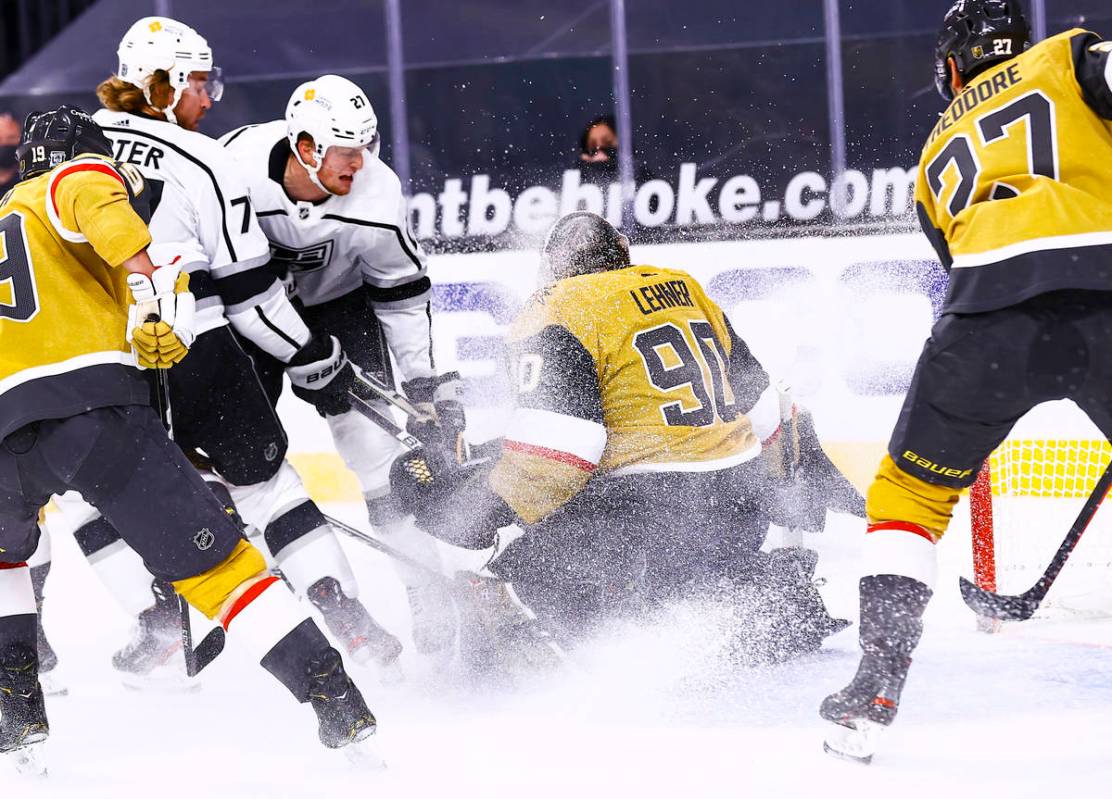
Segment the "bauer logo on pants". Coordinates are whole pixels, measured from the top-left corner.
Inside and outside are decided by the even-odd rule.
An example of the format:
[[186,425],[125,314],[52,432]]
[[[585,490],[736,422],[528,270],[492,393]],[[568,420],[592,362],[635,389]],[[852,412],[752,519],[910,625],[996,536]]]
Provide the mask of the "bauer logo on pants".
[[193,541],[199,550],[206,551],[211,548],[215,541],[215,537],[209,528],[204,528],[193,537]]

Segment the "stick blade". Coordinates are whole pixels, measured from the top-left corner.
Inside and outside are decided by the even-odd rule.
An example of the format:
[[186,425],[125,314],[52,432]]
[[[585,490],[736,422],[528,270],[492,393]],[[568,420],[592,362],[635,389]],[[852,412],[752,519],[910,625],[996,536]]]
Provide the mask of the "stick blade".
[[980,616],[1007,621],[1025,621],[1033,616],[1039,605],[1038,600],[1031,599],[1026,594],[1016,595],[1002,595],[986,591],[978,587],[962,576],[960,580],[960,589],[964,602]]

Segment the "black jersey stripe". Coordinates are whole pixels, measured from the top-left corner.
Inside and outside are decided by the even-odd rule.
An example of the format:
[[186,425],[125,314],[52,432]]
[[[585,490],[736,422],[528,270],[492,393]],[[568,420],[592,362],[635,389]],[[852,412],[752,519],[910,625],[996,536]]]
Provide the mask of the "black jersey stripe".
[[275,210],[260,211],[256,211],[256,218],[262,218],[279,215],[288,215],[286,210],[282,209],[273,209]]
[[393,231],[400,245],[405,253],[419,271],[421,271],[422,266],[414,251],[410,247],[406,239],[401,230],[398,226],[385,223],[380,223],[346,217],[334,214],[324,214],[321,218],[374,228]]
[[223,144],[224,147],[228,147],[235,139],[248,130],[257,126],[257,124],[250,124],[241,127],[234,132],[230,136]]
[[221,227],[232,263],[239,261],[227,225],[226,205],[224,198],[214,174],[209,167],[200,160],[172,142],[136,128],[101,125],[102,130],[116,132],[121,134],[141,136],[165,145],[196,165],[208,175],[220,205],[221,213]]
[[417,297],[430,291],[432,287],[430,279],[426,276],[414,281],[384,288],[365,283],[366,294],[372,302],[384,303],[397,302]]
[[255,306],[256,312],[262,322],[274,333],[286,342],[296,351],[300,350],[301,346],[285,332],[271,322],[266,316],[261,307]]

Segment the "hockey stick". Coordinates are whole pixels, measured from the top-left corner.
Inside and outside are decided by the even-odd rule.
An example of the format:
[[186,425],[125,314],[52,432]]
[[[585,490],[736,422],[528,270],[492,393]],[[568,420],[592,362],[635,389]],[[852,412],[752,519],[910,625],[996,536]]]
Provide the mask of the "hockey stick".
[[[189,604],[181,594],[177,594],[181,624],[181,639],[187,676],[191,678],[196,676],[223,651],[226,640],[223,626],[218,626],[209,632],[194,649]],[[175,440],[168,377],[164,369],[155,369],[155,399],[159,416],[170,439]],[[154,310],[157,306],[153,299],[153,288],[149,283],[145,285],[131,285],[132,292],[137,304],[144,303],[154,304],[154,308],[149,308],[143,321],[156,323],[160,321],[160,315]]]
[[1110,462],[1074,522],[1045,571],[1032,588],[1018,595],[1004,595],[987,591],[978,587],[964,577],[960,578],[960,590],[965,603],[980,616],[1011,621],[1023,621],[1031,618],[1047,594],[1112,486],[1112,462]]
[[[411,418],[422,421],[427,421],[433,418],[416,406],[404,395],[392,387],[380,381],[373,375],[352,364],[356,379],[356,383],[368,390],[381,399],[404,413]],[[456,446],[457,450],[456,455],[458,461],[462,463],[471,460],[471,452],[469,444],[460,433],[457,439]],[[353,392],[356,397],[363,398]]]

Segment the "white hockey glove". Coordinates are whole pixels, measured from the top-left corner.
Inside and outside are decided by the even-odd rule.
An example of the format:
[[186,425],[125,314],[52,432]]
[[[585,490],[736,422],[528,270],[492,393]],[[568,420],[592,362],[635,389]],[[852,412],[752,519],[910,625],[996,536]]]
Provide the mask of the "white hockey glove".
[[195,297],[189,290],[189,275],[181,271],[180,257],[176,256],[166,266],[156,267],[151,278],[134,272],[126,280],[134,302],[129,306],[126,339],[131,345],[140,368],[167,369],[184,358],[195,339]]
[[354,372],[337,338],[333,336],[326,337],[314,336],[290,361],[286,371],[296,396],[315,406],[322,415],[338,415],[350,410],[349,391],[354,383]]

